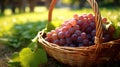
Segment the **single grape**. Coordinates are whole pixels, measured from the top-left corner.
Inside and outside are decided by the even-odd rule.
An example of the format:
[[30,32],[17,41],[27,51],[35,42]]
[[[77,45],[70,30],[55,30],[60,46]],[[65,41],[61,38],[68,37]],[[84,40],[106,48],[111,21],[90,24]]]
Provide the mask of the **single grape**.
[[84,46],[89,46],[89,40],[85,39],[83,41]]
[[52,35],[53,34],[57,32],[55,30],[51,30]]
[[81,31],[79,30],[75,30],[77,31],[73,32],[79,36],[81,35]]
[[67,38],[71,36],[70,32],[68,31],[65,32],[65,37]]
[[73,40],[77,40],[77,34],[72,34],[71,39]]
[[90,25],[94,30],[95,28],[95,23],[93,22],[91,22]]
[[74,18],[78,20],[79,19],[78,14],[74,14],[73,17]]
[[108,29],[108,33],[112,35],[113,35],[115,31],[115,27],[112,25],[110,25]]
[[86,30],[86,28],[90,25],[87,23],[83,23],[81,31],[82,30],[84,33]]
[[87,15],[88,18],[92,18],[93,17],[93,13],[92,15],[91,13]]
[[64,26],[65,27],[61,27],[63,28],[61,29],[63,33],[67,31],[68,29],[68,28]]
[[57,27],[58,28],[55,28],[56,33],[60,32],[61,29]]
[[58,35],[59,38],[64,38],[64,33],[63,32],[59,32]]
[[102,22],[104,23],[107,23],[107,18],[102,18]]
[[92,29],[92,27],[90,26],[86,28],[86,33],[91,33]]
[[65,39],[60,39],[59,42],[60,45],[64,45],[65,43]]
[[71,23],[72,26],[75,26],[77,23],[77,21],[72,19],[70,23]]
[[83,14],[83,18],[88,18],[87,15],[88,14]]
[[69,27],[69,31],[72,35],[73,34],[75,30],[72,26],[70,29]]
[[54,44],[58,44],[59,46],[59,40],[54,40],[53,42]]
[[94,30],[96,29],[92,30],[91,35],[94,36],[96,35],[96,30]]
[[77,37],[77,42],[80,43],[83,41],[82,37],[80,36]]
[[66,22],[66,27],[69,28],[73,27],[72,26],[72,25],[69,21],[67,24]]
[[72,27],[76,30],[79,30],[80,28],[80,26],[78,25],[76,25]]
[[45,35],[49,38],[51,38],[52,34],[53,33],[49,32]]
[[93,16],[93,17],[89,19],[93,22],[95,22],[95,16]]
[[85,18],[82,16],[83,15],[79,16],[79,20],[83,20]]
[[85,39],[87,38],[87,34],[84,32],[82,32],[81,35],[82,38]]
[[84,25],[83,24],[83,21],[82,20],[78,20],[77,24],[80,26]]
[[83,21],[83,22],[88,23],[88,18],[84,18]]
[[87,39],[90,40],[92,39],[92,36],[89,34],[87,34]]
[[57,40],[58,38],[57,34],[53,33],[55,34],[52,34],[52,40]]
[[72,42],[71,38],[67,38],[65,39],[66,43],[67,44],[71,44]]
[[46,37],[45,40],[49,42],[52,42],[52,38],[50,38]]

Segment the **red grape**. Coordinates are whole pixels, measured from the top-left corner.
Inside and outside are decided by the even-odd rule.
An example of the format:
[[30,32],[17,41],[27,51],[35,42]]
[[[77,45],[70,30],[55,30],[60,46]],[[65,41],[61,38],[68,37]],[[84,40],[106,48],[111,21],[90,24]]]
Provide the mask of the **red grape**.
[[75,25],[73,28],[76,30],[79,30],[80,28],[80,26],[79,25]]
[[49,38],[51,38],[52,34],[53,33],[49,32],[45,35]]
[[104,23],[107,23],[107,18],[102,18],[102,22]]
[[79,16],[79,20],[83,20],[85,18],[83,16]]
[[92,18],[93,16],[93,14],[88,14],[87,16],[88,18]]
[[77,21],[72,19],[70,23],[71,23],[72,26],[75,26],[77,23]]
[[52,40],[57,40],[58,38],[57,34],[52,34]]
[[73,17],[74,18],[78,20],[79,19],[78,14],[74,14]]

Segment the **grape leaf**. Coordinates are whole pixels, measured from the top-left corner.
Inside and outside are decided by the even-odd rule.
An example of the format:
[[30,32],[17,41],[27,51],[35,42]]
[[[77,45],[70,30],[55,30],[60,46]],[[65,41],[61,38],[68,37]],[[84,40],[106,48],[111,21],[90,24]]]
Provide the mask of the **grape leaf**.
[[21,66],[24,67],[38,67],[39,65],[39,64],[47,62],[47,57],[46,52],[42,49],[38,49],[38,51],[34,52],[29,48],[25,48],[21,50],[19,54],[20,58]]

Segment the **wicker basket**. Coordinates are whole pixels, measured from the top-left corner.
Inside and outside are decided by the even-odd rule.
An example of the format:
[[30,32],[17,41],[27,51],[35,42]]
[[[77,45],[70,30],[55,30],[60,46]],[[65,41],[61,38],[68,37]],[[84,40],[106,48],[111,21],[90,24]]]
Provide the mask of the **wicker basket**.
[[[120,39],[119,39],[112,41],[104,43],[102,43],[102,37],[103,33],[102,28],[101,16],[98,8],[97,2],[94,0],[87,0],[91,6],[93,10],[95,15],[96,29],[96,35],[94,43],[95,41],[95,45],[90,46],[86,47],[82,46],[84,47],[71,47],[59,46],[55,44],[45,41],[43,36],[44,32],[45,31],[40,31],[39,35],[38,36],[38,40],[40,44],[41,42],[44,49],[45,49],[48,54],[49,55],[54,58],[60,62],[65,63],[63,64],[67,64],[71,66],[78,67],[88,67],[92,65],[94,63],[103,63],[107,61],[119,60],[118,59],[119,58],[118,55],[120,52]],[[50,6],[48,20],[50,23],[52,16],[52,11],[56,2],[56,0],[52,0],[52,2]],[[117,60],[116,58],[117,57]]]

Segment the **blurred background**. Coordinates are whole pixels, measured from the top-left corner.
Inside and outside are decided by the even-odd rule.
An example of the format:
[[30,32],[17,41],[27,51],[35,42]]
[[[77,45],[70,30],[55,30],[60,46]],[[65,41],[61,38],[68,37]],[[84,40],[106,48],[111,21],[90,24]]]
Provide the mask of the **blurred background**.
[[[6,11],[4,10],[8,8],[12,10],[11,11],[13,14],[16,13],[16,9],[18,9],[17,13],[18,12],[21,13],[24,12],[22,13],[26,12],[26,7],[29,7],[29,11],[32,12],[34,12],[35,7],[38,6],[43,6],[47,8],[48,10],[49,6],[49,5],[51,1],[51,0],[0,0],[0,4],[1,14],[2,14]],[[88,4],[86,4],[86,0],[63,0],[65,1],[61,0],[58,0],[56,8],[57,7],[67,7],[65,6],[75,9],[80,9],[84,7],[88,7]],[[97,0],[97,2],[98,2],[100,7],[105,6],[119,6],[120,2],[119,0]]]
[[[40,31],[45,28],[46,25],[48,21],[47,16],[48,18],[48,12],[49,6],[52,0],[0,0],[0,64],[1,62],[0,67],[6,67],[9,65],[8,62],[13,55],[16,52],[20,53],[21,51],[22,50],[26,48],[34,49],[37,43],[33,43],[31,40],[37,35],[38,31]],[[59,26],[59,24],[63,22],[65,19],[72,18],[73,14],[75,14],[76,13],[81,15],[82,14],[92,13],[93,15],[93,12],[90,6],[86,1],[87,0],[57,0],[57,3],[55,8],[53,12],[53,15],[52,22],[54,25],[55,26]],[[102,16],[107,18],[109,22],[113,22],[115,25],[119,25],[120,27],[120,0],[97,0],[101,13]],[[40,61],[35,61],[35,63],[40,63]],[[10,67],[13,67],[14,65],[16,65],[11,62],[13,66]],[[51,63],[54,65],[56,65],[56,63]],[[22,62],[24,61],[20,61],[18,62]],[[16,62],[15,60],[14,62]]]

